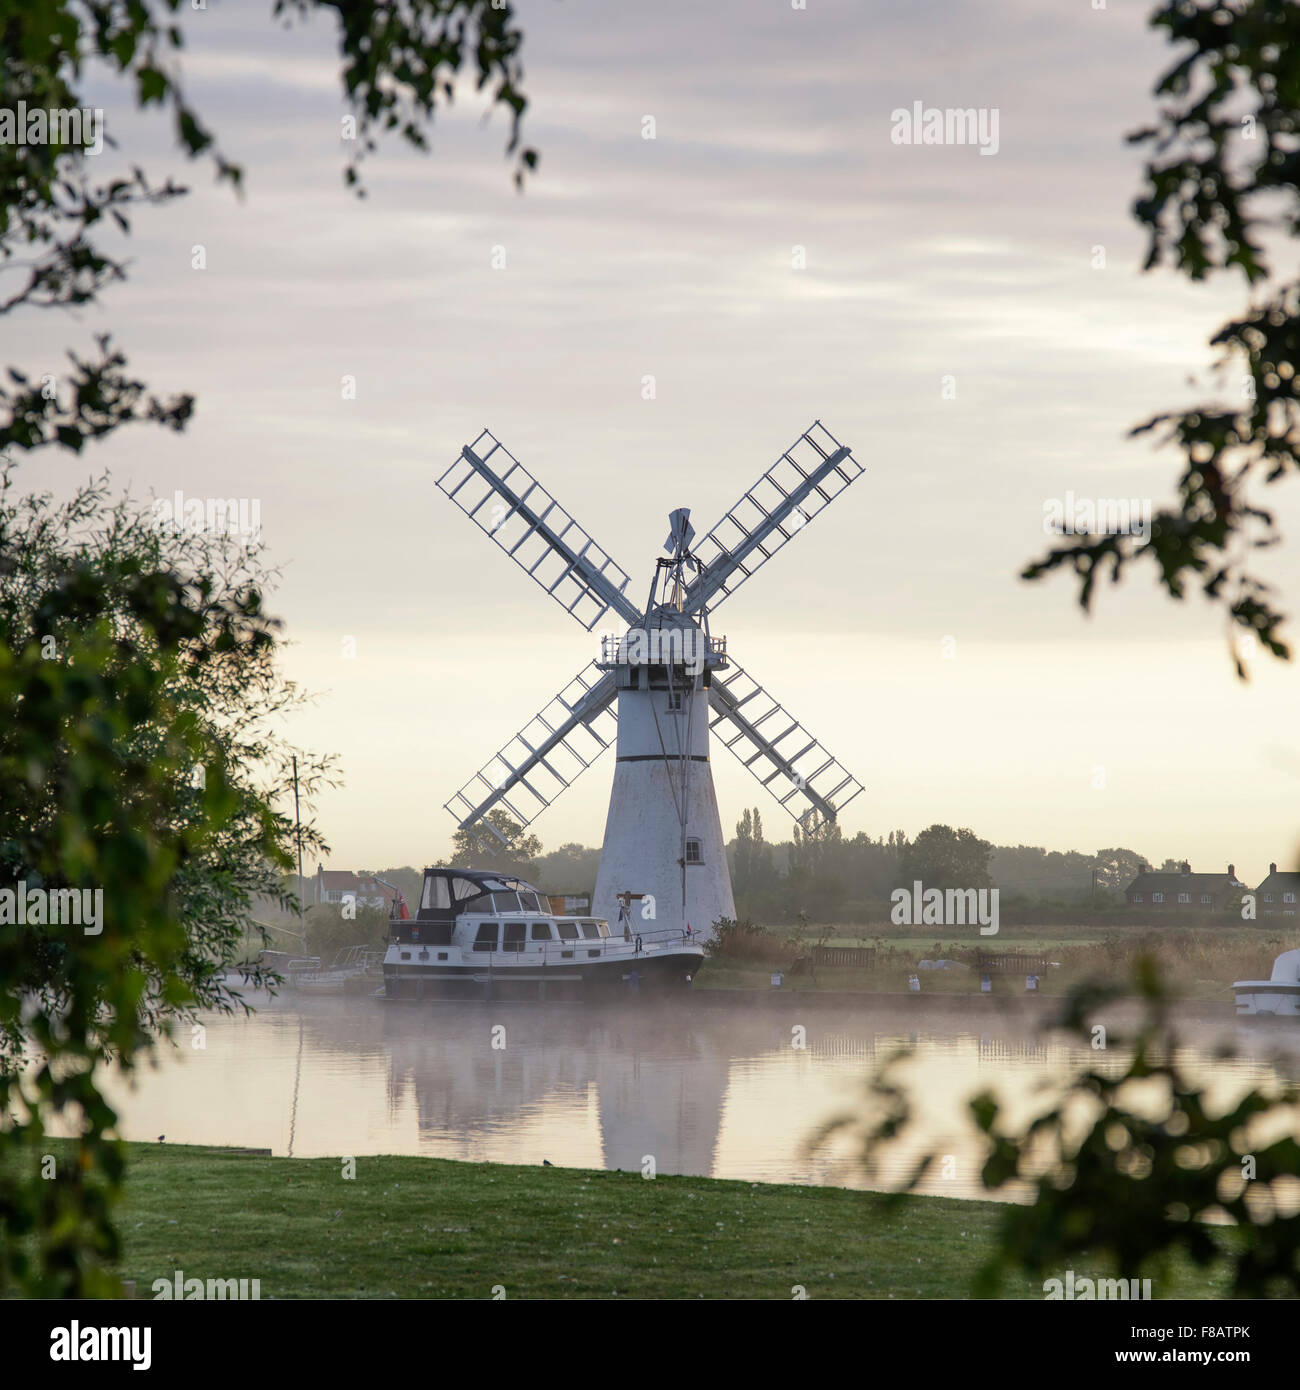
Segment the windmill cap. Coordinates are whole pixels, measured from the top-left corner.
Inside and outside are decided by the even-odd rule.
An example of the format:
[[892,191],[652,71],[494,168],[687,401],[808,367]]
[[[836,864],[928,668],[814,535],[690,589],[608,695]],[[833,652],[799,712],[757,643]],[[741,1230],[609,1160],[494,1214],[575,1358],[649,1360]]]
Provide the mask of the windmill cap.
[[669,514],[670,532],[663,549],[671,554],[681,549],[688,548],[696,533],[689,522],[690,508],[677,508]]

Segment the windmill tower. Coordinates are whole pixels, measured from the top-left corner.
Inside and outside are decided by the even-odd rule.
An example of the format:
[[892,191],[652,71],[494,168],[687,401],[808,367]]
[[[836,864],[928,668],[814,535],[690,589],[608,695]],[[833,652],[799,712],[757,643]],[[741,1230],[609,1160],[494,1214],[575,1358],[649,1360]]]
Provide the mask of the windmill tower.
[[593,660],[445,804],[472,841],[487,853],[510,845],[488,816],[498,807],[523,828],[530,824],[612,743],[617,758],[592,912],[616,924],[630,893],[631,930],[686,927],[705,938],[716,918],[736,915],[709,757],[714,734],[793,816],[802,820],[814,812],[831,820],[863,789],[858,781],[728,654],[726,639],[711,634],[710,614],[865,471],[819,422],[814,422],[697,545],[686,508],[672,512],[666,559],[659,558],[644,609],[628,596],[629,577],[487,430],[466,448],[436,484],[589,632],[616,621],[627,631],[603,637],[599,660]]

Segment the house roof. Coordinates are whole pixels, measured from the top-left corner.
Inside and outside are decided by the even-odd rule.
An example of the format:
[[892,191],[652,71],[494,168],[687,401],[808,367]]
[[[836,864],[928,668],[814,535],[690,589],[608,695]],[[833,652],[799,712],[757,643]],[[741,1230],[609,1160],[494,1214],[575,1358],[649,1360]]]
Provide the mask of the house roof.
[[318,867],[318,877],[325,888],[355,888],[359,882],[356,875],[351,871],[326,870]]
[[[324,889],[359,892],[364,891],[369,895],[380,896],[390,900],[395,896],[394,891],[368,875],[363,878],[351,871],[328,870],[318,867],[318,877]],[[362,889],[363,883],[369,886]]]
[[1137,875],[1127,889],[1127,893],[1155,891],[1173,892],[1194,890],[1200,892],[1223,889],[1242,885],[1226,872],[1215,873],[1145,872]]
[[1300,891],[1300,871],[1281,871],[1273,870],[1259,885],[1257,892],[1262,892],[1266,889],[1281,891]]

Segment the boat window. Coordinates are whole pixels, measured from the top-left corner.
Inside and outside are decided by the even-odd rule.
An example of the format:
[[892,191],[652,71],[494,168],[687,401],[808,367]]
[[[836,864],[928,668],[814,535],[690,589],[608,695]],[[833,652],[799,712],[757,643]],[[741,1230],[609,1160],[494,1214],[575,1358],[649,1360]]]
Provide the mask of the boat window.
[[548,912],[548,907],[542,903],[538,893],[521,891],[519,895],[522,911],[542,914]]
[[561,921],[557,923],[560,939],[568,941],[576,940],[579,934],[577,924],[571,921]]
[[492,899],[490,894],[483,894],[466,902],[457,904],[460,913],[482,913],[489,914],[493,912]]
[[455,897],[459,900],[476,896],[481,892],[480,886],[471,880],[461,877],[457,877],[452,880],[452,885]]
[[531,939],[535,941],[544,941],[548,942],[553,940],[550,923],[533,923],[531,926]]
[[586,939],[599,939],[599,933],[595,922],[585,921],[580,924],[583,937]]
[[480,924],[473,947],[475,952],[491,952],[496,950],[498,923],[493,922]]
[[445,877],[431,875],[425,879],[421,901],[421,909],[433,909],[444,910],[450,907],[450,901],[448,881]]
[[506,923],[504,927],[504,934],[503,951],[521,951],[524,945],[526,933],[526,925],[522,923]]
[[419,939],[435,945],[450,945],[452,940],[453,924],[450,920],[445,922],[427,922],[419,925]]
[[516,913],[521,910],[517,894],[507,891],[494,891],[492,895],[494,906],[493,910],[498,914]]
[[598,921],[597,926],[599,933],[602,938],[607,938],[610,934],[610,930],[607,923],[603,921]]

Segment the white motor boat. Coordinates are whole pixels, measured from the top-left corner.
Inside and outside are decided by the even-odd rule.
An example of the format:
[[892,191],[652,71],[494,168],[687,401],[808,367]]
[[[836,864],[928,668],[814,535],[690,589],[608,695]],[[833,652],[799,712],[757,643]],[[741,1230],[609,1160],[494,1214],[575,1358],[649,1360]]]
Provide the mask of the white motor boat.
[[1236,1011],[1239,1016],[1300,1016],[1300,949],[1293,949],[1278,956],[1274,961],[1270,979],[1266,981],[1236,981],[1233,986],[1236,1000]]
[[613,933],[604,918],[554,914],[547,896],[515,877],[471,869],[426,868],[421,899],[415,917],[405,916],[405,904],[395,905],[383,964],[384,994],[389,1000],[454,999],[566,999],[610,992],[686,990],[704,958],[704,947],[689,934],[674,930],[633,932],[629,923]]

